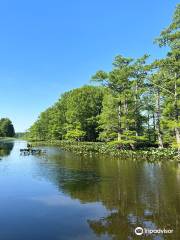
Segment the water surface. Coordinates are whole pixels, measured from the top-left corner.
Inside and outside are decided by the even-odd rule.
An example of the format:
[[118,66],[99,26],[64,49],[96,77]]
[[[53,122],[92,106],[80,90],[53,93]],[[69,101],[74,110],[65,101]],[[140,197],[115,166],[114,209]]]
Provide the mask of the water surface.
[[[173,163],[155,164],[143,162],[136,162],[129,160],[120,160],[95,156],[87,157],[81,157],[53,147],[46,147],[48,153],[43,156],[20,156],[19,149],[26,147],[26,142],[20,141],[0,143],[0,239],[5,240],[73,240],[119,239],[121,240],[132,239],[167,239],[180,240],[180,165]],[[173,229],[173,234],[160,234],[136,236],[133,230],[138,226],[151,229]]]

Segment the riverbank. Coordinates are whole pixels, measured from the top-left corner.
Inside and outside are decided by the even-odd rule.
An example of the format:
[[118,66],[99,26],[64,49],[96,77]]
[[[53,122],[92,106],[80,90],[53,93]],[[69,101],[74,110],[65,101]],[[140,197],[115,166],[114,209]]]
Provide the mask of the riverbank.
[[0,141],[6,141],[17,140],[17,138],[13,137],[0,137]]
[[66,151],[70,151],[77,154],[94,156],[92,155],[97,154],[109,155],[113,158],[117,158],[137,160],[144,160],[149,162],[164,161],[180,161],[180,159],[178,156],[177,150],[168,148],[162,149],[155,148],[151,148],[140,150],[133,150],[117,149],[117,146],[111,144],[99,142],[83,142],[63,141],[59,141],[55,140],[57,141],[50,141],[32,142],[33,146],[41,145],[42,146],[55,146],[61,148]]

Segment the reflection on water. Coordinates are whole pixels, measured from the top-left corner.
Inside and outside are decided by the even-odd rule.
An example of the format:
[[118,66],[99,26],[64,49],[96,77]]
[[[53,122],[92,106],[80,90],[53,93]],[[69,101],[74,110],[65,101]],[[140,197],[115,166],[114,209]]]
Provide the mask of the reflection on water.
[[3,141],[5,142],[1,141],[0,142],[0,157],[8,156],[11,152],[13,148],[14,144],[14,142],[10,141]]
[[[0,201],[0,211],[3,213],[0,216],[0,239],[22,239],[101,239],[171,239],[176,240],[180,239],[180,169],[178,165],[174,163],[168,164],[153,164],[105,158],[95,156],[87,157],[81,157],[52,148],[47,148],[49,155],[40,157],[34,156],[28,156],[24,157],[20,156],[18,150],[23,143],[16,143],[14,148],[10,157],[0,163],[0,187],[2,194]],[[174,234],[157,234],[139,237],[134,234],[134,230],[137,226],[153,229],[174,229]],[[6,172],[2,176],[2,169],[6,165]],[[11,233],[7,230],[11,228]]]

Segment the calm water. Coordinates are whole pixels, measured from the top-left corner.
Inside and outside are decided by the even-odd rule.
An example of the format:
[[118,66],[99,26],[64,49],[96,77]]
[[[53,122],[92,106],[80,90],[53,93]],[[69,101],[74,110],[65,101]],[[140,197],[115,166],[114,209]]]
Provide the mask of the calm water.
[[[27,143],[20,141],[0,143],[0,240],[74,240],[113,239],[167,239],[180,240],[180,166],[174,163],[168,164],[157,164],[139,163],[126,160],[115,160],[107,158],[91,157],[82,158],[52,147],[47,148],[47,155],[39,157],[35,156],[20,156],[19,149],[25,147]],[[165,228],[174,230],[173,234],[160,234],[136,236],[133,230],[138,226],[145,228],[154,229]]]

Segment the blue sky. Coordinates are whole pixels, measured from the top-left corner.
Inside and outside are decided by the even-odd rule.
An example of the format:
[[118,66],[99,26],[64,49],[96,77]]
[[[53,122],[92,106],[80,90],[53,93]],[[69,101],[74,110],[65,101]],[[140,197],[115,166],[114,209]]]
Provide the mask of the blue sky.
[[170,22],[176,5],[179,1],[171,0],[153,0],[149,1],[141,0],[86,0],[48,0],[2,0],[0,3],[0,117],[9,117],[15,126],[16,131],[25,131],[37,118],[40,112],[43,111],[54,103],[64,91],[89,83],[91,75],[100,69],[106,70],[110,70],[113,57],[119,54],[130,57],[139,57],[145,53],[151,54],[151,59],[163,57],[166,53],[166,49],[161,49],[153,44],[154,38],[158,36],[161,30],[167,26]]

